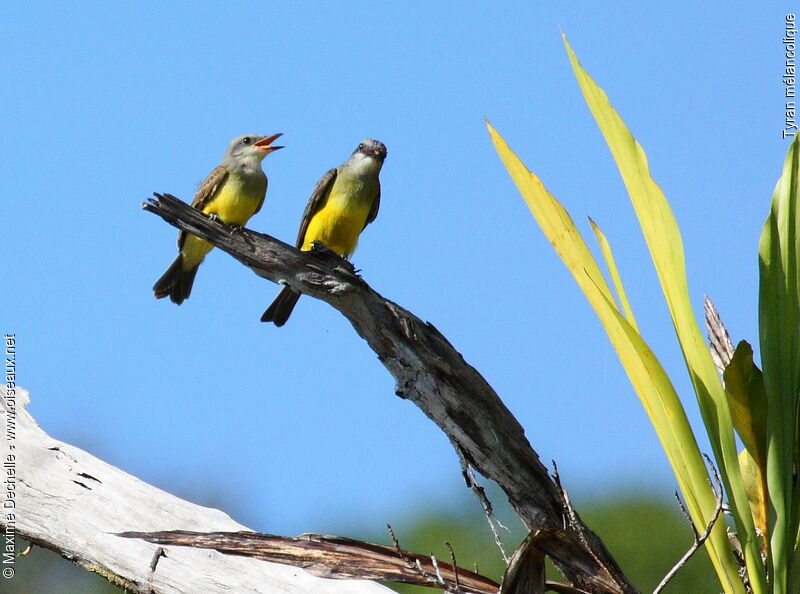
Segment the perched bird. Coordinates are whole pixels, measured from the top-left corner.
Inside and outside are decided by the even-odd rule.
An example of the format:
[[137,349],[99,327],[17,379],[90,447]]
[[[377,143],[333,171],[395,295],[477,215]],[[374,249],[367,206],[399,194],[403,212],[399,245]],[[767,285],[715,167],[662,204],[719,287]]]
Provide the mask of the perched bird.
[[[260,163],[266,155],[283,147],[270,145],[283,134],[279,133],[268,137],[253,134],[237,137],[230,144],[220,165],[213,170],[201,184],[191,205],[206,214],[216,217],[227,225],[242,226],[261,209],[265,197],[268,181]],[[171,301],[179,305],[190,296],[196,273],[205,256],[214,247],[209,243],[182,230],[178,236],[179,254],[153,287],[155,297],[159,299],[169,296]]]
[[[377,217],[380,203],[380,190],[379,173],[387,153],[385,145],[374,139],[364,139],[346,161],[338,167],[327,171],[316,185],[304,211],[295,245],[299,250],[310,251],[316,240],[340,256],[347,258],[355,251],[360,232]],[[301,294],[286,285],[261,317],[261,322],[271,322],[280,327],[287,321]]]

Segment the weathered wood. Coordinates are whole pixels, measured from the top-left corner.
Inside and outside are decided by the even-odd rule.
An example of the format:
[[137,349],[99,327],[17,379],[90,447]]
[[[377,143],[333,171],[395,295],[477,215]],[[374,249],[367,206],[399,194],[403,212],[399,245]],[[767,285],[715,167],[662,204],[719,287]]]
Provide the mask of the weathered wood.
[[[160,546],[142,540],[123,538],[115,534],[126,531],[152,531],[170,529],[213,531],[239,531],[248,529],[218,510],[195,505],[147,484],[75,447],[54,439],[40,429],[25,408],[28,393],[16,387],[15,399],[2,399],[0,410],[6,431],[1,439],[6,481],[9,485],[8,469],[13,467],[14,508],[4,507],[1,523],[4,531],[43,546],[133,592],[150,594],[225,593],[364,594],[379,594],[391,591],[373,582],[323,579],[297,568],[250,558],[225,555],[215,551],[177,547],[165,547],[165,556],[156,555]],[[25,557],[15,560],[16,571],[24,572]],[[12,588],[15,577],[3,582]],[[15,437],[8,440],[8,427]],[[13,521],[9,521],[8,513],[13,513]]]
[[214,221],[171,195],[158,195],[142,206],[178,228],[203,238],[249,267],[258,275],[329,303],[349,320],[358,334],[366,341],[396,380],[396,394],[413,402],[445,432],[455,449],[483,475],[497,482],[528,529],[565,529],[603,569],[602,574],[588,575],[581,568],[558,562],[559,567],[572,584],[590,592],[637,592],[624,575],[598,537],[583,525],[579,517],[565,519],[558,489],[527,440],[523,429],[483,377],[461,356],[435,327],[375,292],[340,259],[327,255],[301,252],[275,238],[246,229],[235,230]]
[[439,561],[432,557],[394,548],[341,537],[313,534],[305,534],[295,538],[248,532],[226,532],[202,533],[187,531],[167,531],[152,533],[128,532],[119,535],[129,538],[140,538],[156,544],[175,545],[211,549],[232,555],[238,555],[282,563],[304,568],[315,575],[332,578],[356,578],[389,581],[436,587],[458,587],[463,593],[486,594],[496,594],[501,586],[492,580],[463,568],[455,568],[450,564]]

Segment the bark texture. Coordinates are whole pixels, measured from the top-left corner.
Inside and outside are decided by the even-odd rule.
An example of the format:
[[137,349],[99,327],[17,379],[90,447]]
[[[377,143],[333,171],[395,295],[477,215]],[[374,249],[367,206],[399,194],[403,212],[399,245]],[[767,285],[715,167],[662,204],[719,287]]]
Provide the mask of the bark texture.
[[446,434],[459,455],[484,476],[497,482],[507,495],[511,504],[529,530],[559,530],[581,547],[596,564],[596,570],[588,574],[580,563],[574,566],[559,560],[555,563],[573,585],[590,592],[636,592],[598,537],[585,526],[577,513],[565,504],[565,498],[531,446],[521,426],[488,383],[455,349],[434,326],[378,294],[356,275],[348,263],[325,250],[302,252],[272,237],[245,229],[233,230],[212,220],[171,195],[156,195],[156,199],[149,201],[142,206],[178,228],[207,240],[238,260],[258,275],[328,303],[345,316],[395,379],[397,395],[413,402]]

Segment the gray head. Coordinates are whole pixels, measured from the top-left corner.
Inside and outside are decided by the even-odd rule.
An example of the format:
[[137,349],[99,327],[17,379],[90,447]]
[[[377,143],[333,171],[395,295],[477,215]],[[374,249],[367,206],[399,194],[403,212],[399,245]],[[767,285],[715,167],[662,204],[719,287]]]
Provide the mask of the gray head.
[[362,141],[355,150],[353,156],[359,153],[365,156],[371,157],[377,160],[381,163],[383,162],[387,155],[387,151],[386,147],[381,141],[368,138]]
[[285,147],[281,146],[273,146],[270,144],[283,134],[279,133],[268,137],[255,134],[248,134],[237,137],[229,145],[224,157],[223,162],[234,160],[253,159],[261,160],[269,153]]

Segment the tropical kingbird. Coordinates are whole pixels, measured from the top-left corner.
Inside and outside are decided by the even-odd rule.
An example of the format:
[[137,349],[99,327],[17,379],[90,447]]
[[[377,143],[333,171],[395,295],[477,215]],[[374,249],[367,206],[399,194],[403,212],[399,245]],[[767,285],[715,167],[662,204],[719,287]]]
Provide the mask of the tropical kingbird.
[[[215,216],[227,225],[242,226],[261,209],[265,197],[268,181],[260,164],[266,155],[283,147],[270,145],[283,134],[279,133],[268,137],[253,134],[237,137],[230,144],[220,165],[215,168],[200,185],[191,205],[206,214]],[[179,305],[190,296],[197,269],[213,245],[193,235],[180,231],[178,237],[179,254],[152,288],[157,299],[170,296],[171,301]]]
[[[304,211],[295,245],[299,250],[310,251],[316,240],[340,256],[347,258],[354,252],[360,232],[377,217],[380,203],[380,190],[379,173],[387,153],[385,145],[374,139],[364,139],[345,163],[326,172],[316,185]],[[287,321],[301,294],[286,285],[261,317],[262,322],[273,322],[280,327]]]

